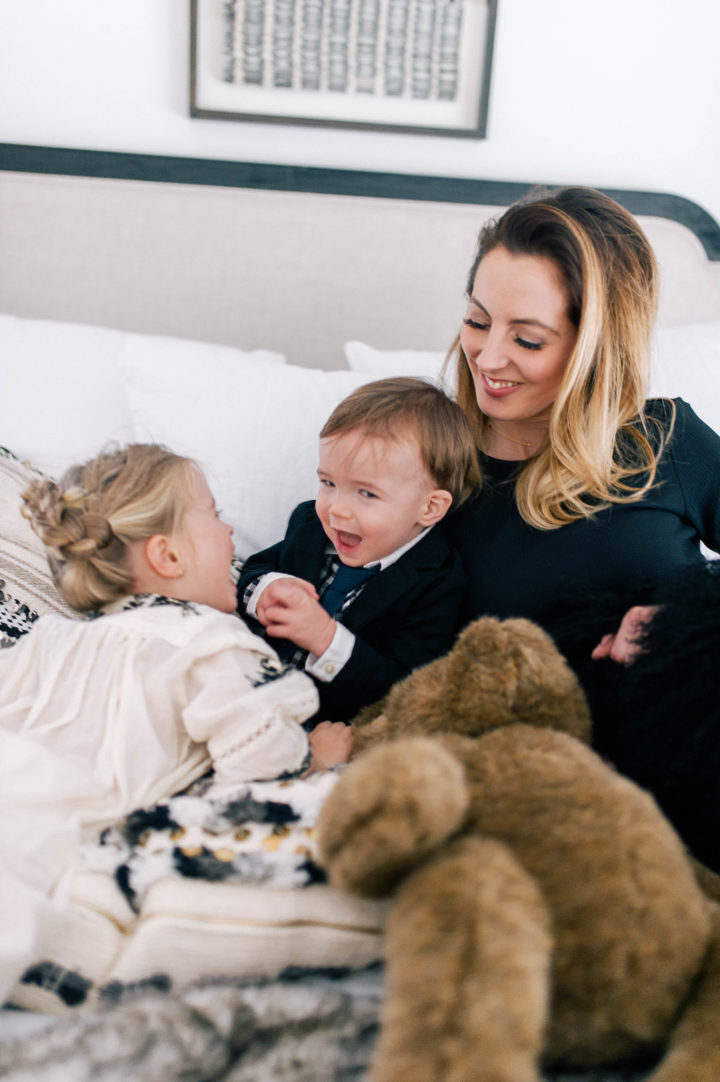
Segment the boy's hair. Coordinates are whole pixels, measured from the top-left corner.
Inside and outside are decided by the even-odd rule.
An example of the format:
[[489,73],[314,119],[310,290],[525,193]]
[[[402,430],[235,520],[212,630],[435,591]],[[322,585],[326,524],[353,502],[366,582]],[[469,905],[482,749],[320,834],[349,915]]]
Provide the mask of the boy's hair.
[[60,592],[71,606],[80,611],[96,609],[133,591],[133,581],[127,561],[127,544],[158,534],[171,533],[179,527],[188,504],[192,471],[199,469],[192,460],[179,456],[158,444],[135,444],[120,448],[109,448],[87,463],[70,467],[58,483],[48,479],[34,480],[23,494],[23,513],[45,546],[52,575]]
[[464,502],[479,482],[480,476],[471,427],[462,409],[436,385],[423,379],[410,377],[396,377],[371,382],[358,388],[337,405],[320,432],[320,439],[346,434],[361,429],[367,436],[390,440],[412,439],[417,443],[423,464],[434,483],[451,494],[454,508]]

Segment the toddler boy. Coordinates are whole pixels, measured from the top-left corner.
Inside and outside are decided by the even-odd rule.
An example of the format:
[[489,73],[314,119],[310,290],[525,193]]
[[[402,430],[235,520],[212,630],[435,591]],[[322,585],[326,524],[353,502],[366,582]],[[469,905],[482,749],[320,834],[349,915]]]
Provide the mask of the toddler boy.
[[254,629],[270,640],[284,660],[304,669],[314,679],[320,695],[320,710],[310,721],[350,719],[364,706],[381,698],[398,679],[448,650],[454,641],[465,581],[459,557],[449,545],[441,519],[466,499],[479,480],[474,442],[465,414],[438,387],[417,378],[394,378],[372,382],[356,390],[336,407],[320,433],[318,498],[300,504],[292,514],[284,540],[246,560],[238,584],[238,608]]

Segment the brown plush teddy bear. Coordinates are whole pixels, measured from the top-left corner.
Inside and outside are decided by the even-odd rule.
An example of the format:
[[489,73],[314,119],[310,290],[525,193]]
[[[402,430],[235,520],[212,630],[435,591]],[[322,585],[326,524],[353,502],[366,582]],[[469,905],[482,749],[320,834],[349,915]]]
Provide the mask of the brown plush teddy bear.
[[356,722],[356,748],[363,753],[346,769],[324,807],[318,826],[320,854],[334,886],[367,897],[394,893],[386,935],[387,995],[372,1076],[375,1082],[538,1082],[542,1063],[582,1067],[646,1060],[666,1052],[651,1082],[718,1082],[720,1078],[720,908],[701,891],[683,846],[651,797],[612,769],[586,745],[591,728],[584,696],[571,670],[544,632],[529,621],[483,618],[466,629],[449,655],[414,672]]

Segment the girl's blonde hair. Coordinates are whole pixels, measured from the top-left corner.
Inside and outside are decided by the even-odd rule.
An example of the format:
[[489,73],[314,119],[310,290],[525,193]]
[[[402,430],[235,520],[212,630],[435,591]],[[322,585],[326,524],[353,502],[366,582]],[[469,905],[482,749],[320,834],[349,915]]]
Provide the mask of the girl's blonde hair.
[[156,444],[136,444],[108,450],[87,463],[71,467],[58,483],[47,479],[33,481],[23,494],[23,513],[45,546],[52,575],[61,594],[74,609],[81,611],[93,610],[132,592],[133,582],[127,560],[127,546],[132,542],[158,534],[171,533],[179,527],[189,501],[192,472],[198,469],[194,462]]
[[371,382],[358,388],[338,404],[321,430],[320,438],[327,438],[361,430],[367,436],[390,440],[410,439],[417,444],[422,462],[435,485],[451,493],[454,509],[467,498],[481,481],[471,424],[462,409],[437,386],[423,379],[412,377],[392,377]]
[[[479,263],[493,249],[501,246],[511,253],[549,259],[559,271],[568,293],[568,317],[577,330],[577,338],[550,415],[548,445],[522,468],[516,484],[516,502],[523,519],[536,528],[551,529],[592,515],[609,504],[639,502],[654,483],[658,461],[665,439],[659,423],[645,414],[652,331],[657,307],[658,270],[652,247],[635,219],[618,203],[594,189],[572,187],[531,195],[482,228],[467,285],[470,295]],[[447,358],[457,362],[457,400],[469,418],[479,445],[488,420],[479,408],[469,366],[458,335]]]

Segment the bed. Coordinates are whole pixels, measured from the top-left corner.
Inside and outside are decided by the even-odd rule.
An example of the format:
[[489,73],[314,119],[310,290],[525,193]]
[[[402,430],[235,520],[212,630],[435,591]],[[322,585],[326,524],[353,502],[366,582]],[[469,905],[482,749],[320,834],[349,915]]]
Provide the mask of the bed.
[[[71,462],[95,454],[107,440],[157,439],[200,460],[234,533],[239,560],[280,537],[292,506],[314,493],[316,434],[335,403],[358,385],[383,375],[416,374],[438,378],[463,307],[465,278],[480,224],[531,187],[521,184],[337,171],[6,145],[0,148],[0,231],[5,263],[0,285],[0,347],[5,372],[0,417],[0,639],[8,648],[43,612],[63,610],[34,537],[18,513],[19,492],[36,470],[55,477]],[[341,897],[326,884],[314,858],[312,823],[332,776],[301,784],[257,783],[221,804],[207,800],[202,784],[151,809],[140,809],[89,847],[71,883],[71,913],[18,985],[0,1019],[0,1077],[75,1080],[87,1078],[345,1080],[365,1078],[381,1001],[383,904]],[[612,191],[645,227],[661,262],[662,288],[652,390],[685,398],[720,432],[720,227],[701,207],[668,193]],[[640,1079],[642,1073],[594,1073],[583,1082]]]

